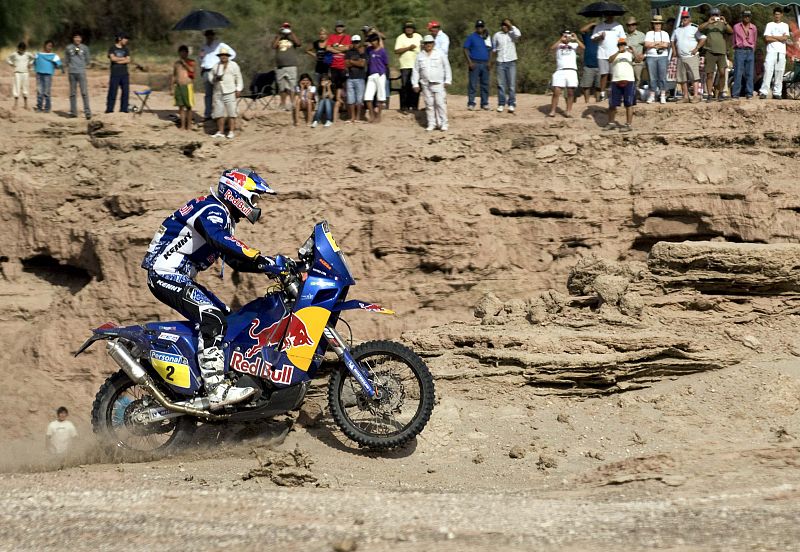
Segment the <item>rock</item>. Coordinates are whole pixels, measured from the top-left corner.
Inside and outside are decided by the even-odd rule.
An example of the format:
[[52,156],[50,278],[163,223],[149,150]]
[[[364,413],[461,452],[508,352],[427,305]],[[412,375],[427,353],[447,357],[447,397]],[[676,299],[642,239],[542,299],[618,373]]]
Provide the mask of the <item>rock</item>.
[[559,145],[555,144],[550,144],[539,147],[535,151],[535,159],[545,159],[557,156],[560,149]]
[[518,445],[514,445],[509,452],[509,457],[513,459],[521,459],[525,457],[526,452],[524,448]]
[[564,413],[559,413],[556,418],[556,420],[560,423],[570,424],[570,418],[568,414]]
[[559,147],[564,154],[569,155],[574,155],[578,152],[578,148],[576,144],[571,142],[565,143],[560,145]]
[[478,453],[473,457],[472,462],[475,464],[481,464],[485,462],[485,457],[480,453]]
[[486,294],[479,300],[474,309],[474,316],[482,319],[488,317],[495,316],[502,312],[504,308],[502,301],[497,296],[492,293]]
[[552,469],[557,468],[558,464],[556,459],[550,456],[544,455],[540,455],[536,465],[538,469],[543,470],[548,469]]
[[570,270],[566,286],[571,294],[581,296],[594,294],[595,290],[593,285],[596,278],[600,275],[622,276],[630,282],[639,281],[647,271],[647,265],[640,262],[615,262],[590,255],[579,259],[576,265]]
[[620,300],[618,305],[621,313],[636,318],[640,318],[643,312],[645,304],[641,295],[635,292],[624,293]]
[[629,283],[628,279],[624,277],[604,274],[596,277],[592,286],[603,302],[616,306],[626,291]]
[[313,402],[305,402],[301,407],[296,423],[302,427],[313,428],[318,426],[324,415],[324,412],[321,406]]
[[336,542],[332,544],[332,548],[334,552],[353,552],[357,550],[358,546],[357,542],[351,538],[346,538]]

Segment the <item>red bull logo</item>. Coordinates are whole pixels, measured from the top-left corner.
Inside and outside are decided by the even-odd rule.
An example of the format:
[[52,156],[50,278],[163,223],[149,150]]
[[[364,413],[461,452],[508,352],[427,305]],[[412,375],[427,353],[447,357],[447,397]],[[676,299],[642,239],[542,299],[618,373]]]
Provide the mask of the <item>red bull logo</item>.
[[248,348],[244,356],[249,359],[250,358],[266,347],[272,347],[278,344],[290,321],[291,316],[286,316],[257,332],[256,329],[260,323],[260,319],[256,318],[252,321],[251,326],[248,331],[250,338],[256,340],[255,344]]
[[288,326],[281,351],[283,352],[295,347],[307,346],[311,346],[315,345],[315,341],[310,336],[305,322],[298,317],[292,314]]

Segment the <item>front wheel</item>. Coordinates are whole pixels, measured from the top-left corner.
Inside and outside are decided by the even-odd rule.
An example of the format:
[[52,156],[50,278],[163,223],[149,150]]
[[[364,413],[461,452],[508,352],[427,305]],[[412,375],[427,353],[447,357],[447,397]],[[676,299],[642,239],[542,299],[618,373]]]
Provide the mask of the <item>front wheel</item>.
[[367,448],[381,450],[396,448],[407,443],[421,432],[431,416],[435,399],[434,382],[429,370],[420,357],[403,345],[389,341],[371,341],[358,346],[351,351],[354,360],[361,366],[372,385],[380,394],[377,400],[367,396],[358,382],[343,365],[331,375],[328,391],[328,402],[334,420],[347,437]]

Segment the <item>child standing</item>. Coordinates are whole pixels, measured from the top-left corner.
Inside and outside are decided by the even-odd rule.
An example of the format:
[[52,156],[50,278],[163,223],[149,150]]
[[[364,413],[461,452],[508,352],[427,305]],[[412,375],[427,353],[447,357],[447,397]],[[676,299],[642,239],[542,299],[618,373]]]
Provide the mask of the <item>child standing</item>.
[[37,102],[35,111],[48,113],[51,109],[51,91],[52,79],[56,68],[60,68],[63,74],[63,67],[59,56],[53,52],[54,43],[51,39],[45,42],[43,52],[38,52],[34,57],[34,67],[36,75],[37,91]]
[[76,429],[72,422],[67,419],[69,413],[66,407],[62,406],[57,409],[57,420],[51,421],[47,428],[46,435],[46,442],[47,450],[63,465],[72,445],[73,440],[78,436]]
[[195,65],[195,61],[188,58],[189,50],[187,45],[181,45],[178,50],[179,58],[174,64],[172,78],[172,87],[174,91],[174,100],[179,112],[179,128],[183,130],[190,130],[190,125],[193,121],[193,115],[192,111],[194,104],[194,95],[193,84]]
[[14,76],[12,92],[14,99],[14,109],[17,109],[20,92],[23,97],[23,105],[24,109],[28,110],[27,100],[29,89],[29,70],[35,57],[27,51],[27,45],[23,42],[19,42],[17,52],[10,55],[7,59],[8,64],[14,68]]
[[321,78],[317,109],[310,127],[315,128],[322,119],[325,119],[324,127],[328,127],[332,125],[335,95],[332,85],[331,78],[327,75],[323,75]]

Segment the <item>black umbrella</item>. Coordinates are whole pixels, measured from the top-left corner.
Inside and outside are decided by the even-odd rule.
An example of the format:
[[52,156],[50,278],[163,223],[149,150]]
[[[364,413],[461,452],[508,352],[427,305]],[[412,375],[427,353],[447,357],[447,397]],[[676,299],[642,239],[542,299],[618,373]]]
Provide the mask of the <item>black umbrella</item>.
[[622,15],[627,11],[624,6],[618,4],[607,2],[595,2],[585,7],[578,12],[578,14],[587,17],[600,17],[608,15]]
[[231,23],[225,16],[217,12],[202,10],[195,10],[180,20],[172,29],[176,31],[187,30],[202,30],[228,27]]

